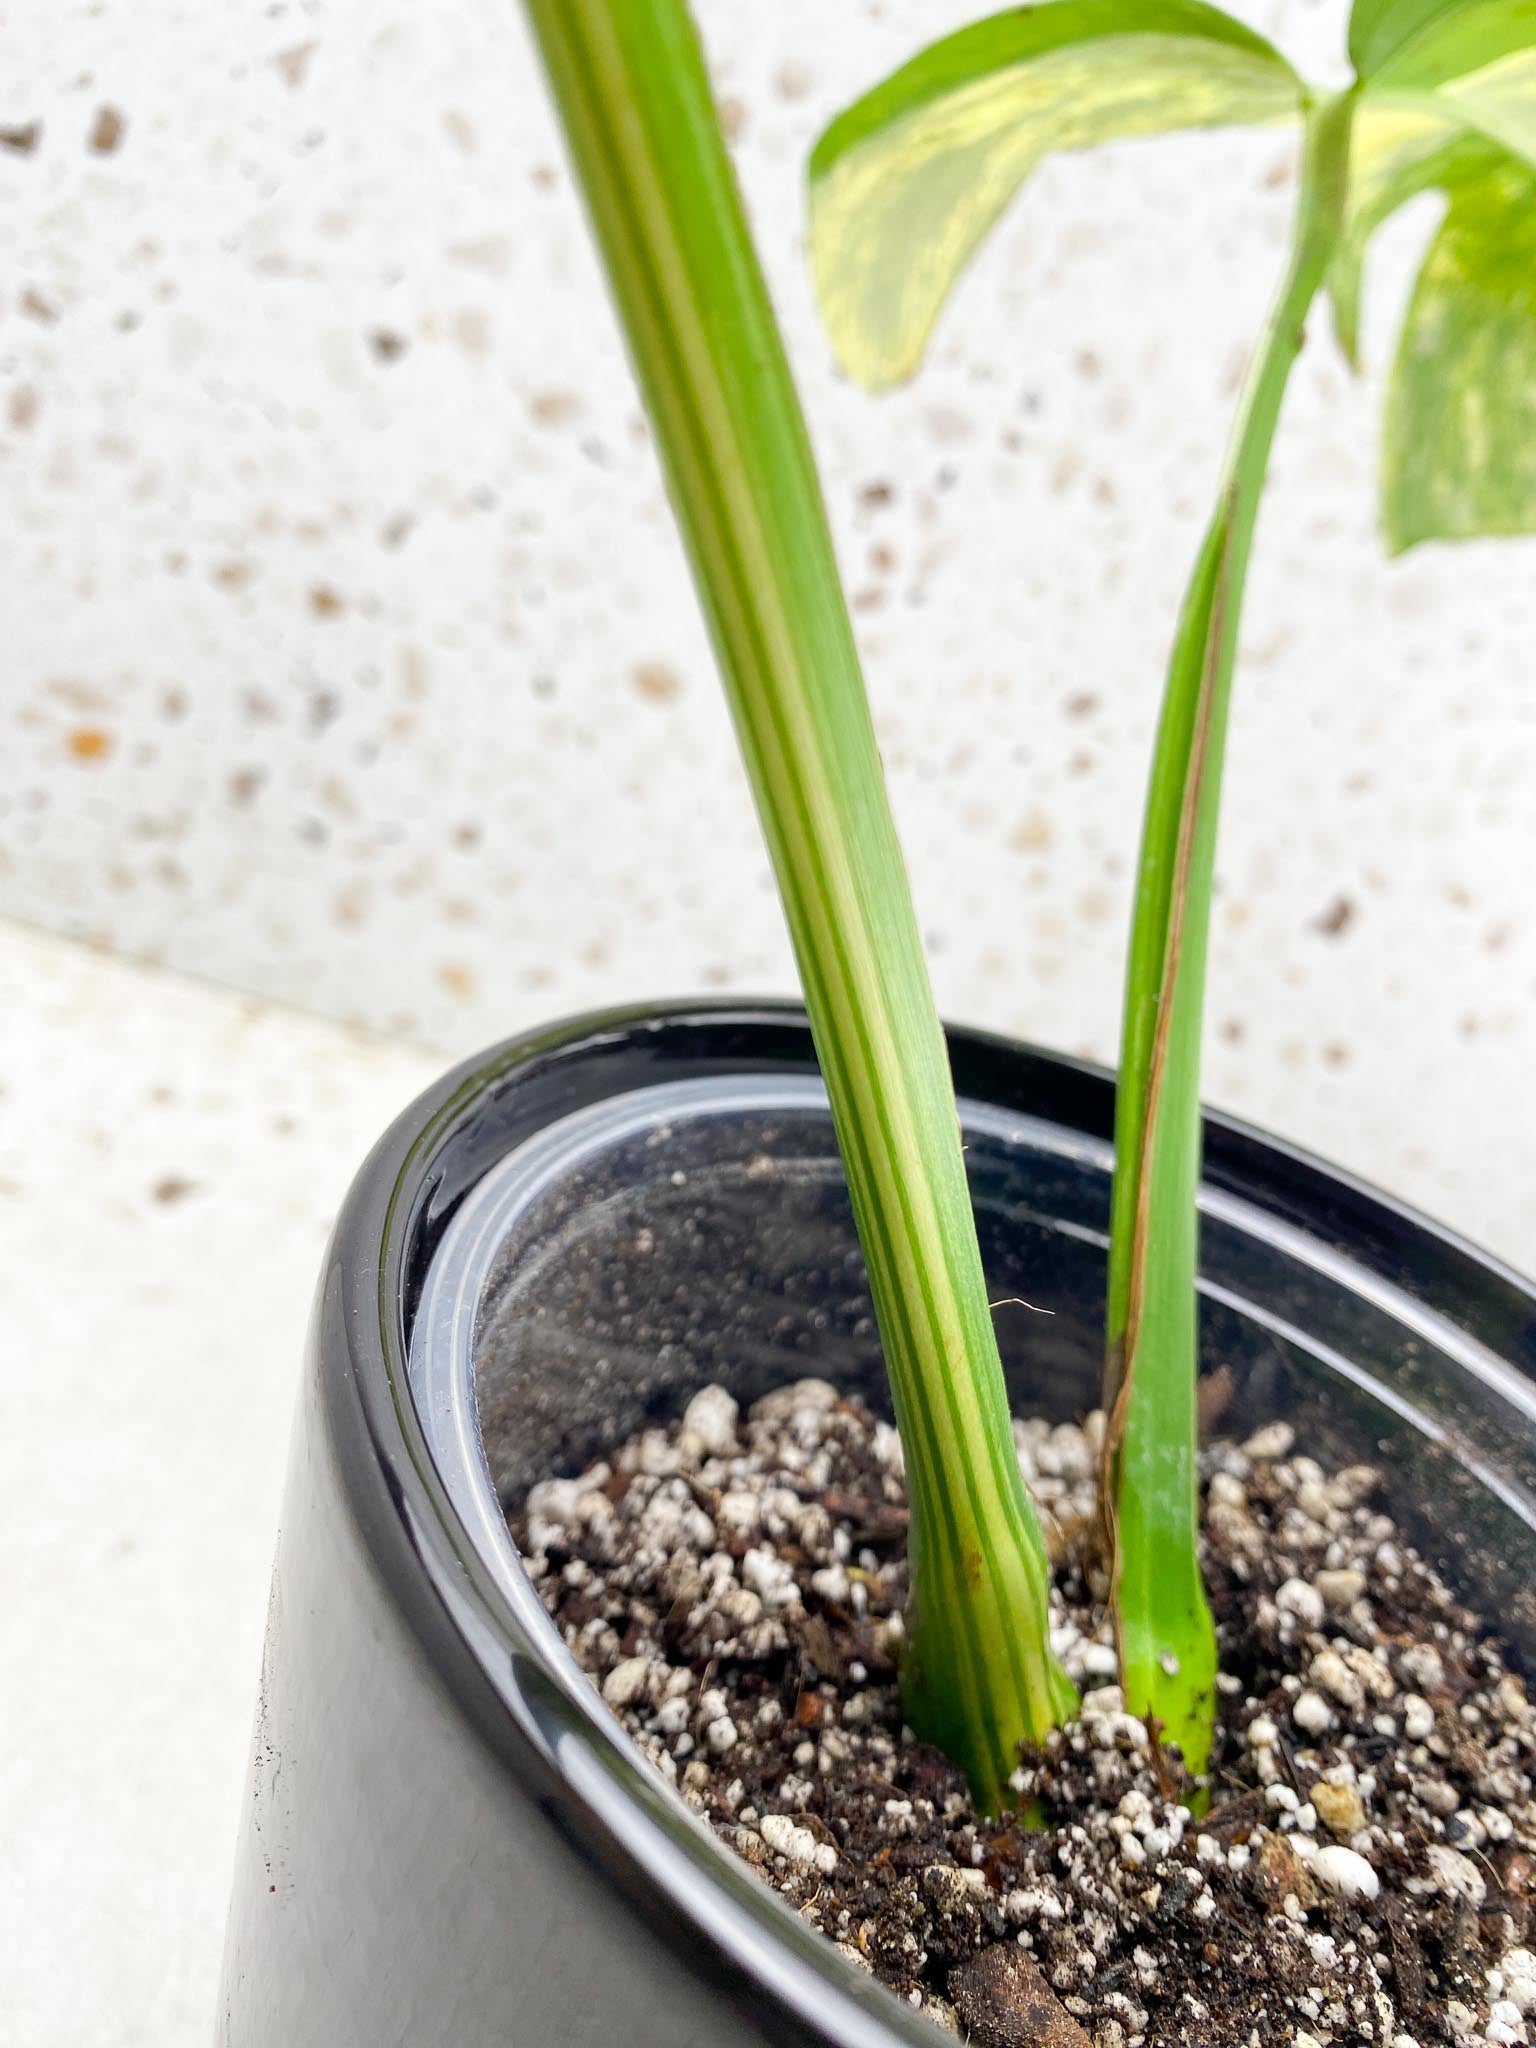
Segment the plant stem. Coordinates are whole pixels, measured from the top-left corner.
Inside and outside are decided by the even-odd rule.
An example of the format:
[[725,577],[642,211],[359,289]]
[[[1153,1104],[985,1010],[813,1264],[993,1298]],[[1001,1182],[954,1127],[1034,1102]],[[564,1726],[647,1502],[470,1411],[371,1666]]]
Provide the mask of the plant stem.
[[1019,1472],[964,1168],[953,1090],[807,434],[721,135],[697,40],[684,0],[527,0],[687,542],[786,912],[863,1246],[908,1466],[912,1586],[904,1680],[910,1723],[964,1767],[983,1810],[1001,1810],[1020,1739],[1039,1739],[1075,1698],[1048,1647],[1046,1551]]
[[1130,1712],[1155,1716],[1197,1772],[1208,1758],[1214,1703],[1215,1643],[1199,1571],[1196,1415],[1200,1040],[1222,766],[1241,603],[1267,465],[1291,368],[1303,343],[1305,321],[1337,243],[1345,198],[1353,93],[1307,105],[1302,170],[1289,265],[1245,392],[1215,516],[1203,542],[1180,619],[1156,741],[1142,842],[1128,963],[1117,1114],[1107,1321],[1105,1503],[1110,1532],[1123,1683]]

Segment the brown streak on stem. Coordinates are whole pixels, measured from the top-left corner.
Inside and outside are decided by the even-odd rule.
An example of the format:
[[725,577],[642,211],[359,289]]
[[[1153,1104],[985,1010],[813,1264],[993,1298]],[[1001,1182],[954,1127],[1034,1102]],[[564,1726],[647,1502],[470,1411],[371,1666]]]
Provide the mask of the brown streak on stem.
[[[1225,627],[1233,505],[1236,483],[1228,488],[1223,509],[1224,534],[1217,570],[1193,735],[1190,772],[1185,782],[1171,892],[1170,915],[1157,998],[1157,1008],[1137,1169],[1136,1199],[1118,1394],[1106,1422],[1100,1486],[1106,1547],[1111,1565],[1111,1595],[1117,1638],[1122,1634],[1119,1592],[1121,1558],[1117,1534],[1118,1471],[1137,1359],[1149,1231],[1151,1161],[1172,1025],[1175,985],[1181,958],[1189,873],[1210,746],[1216,679]],[[1124,1641],[1118,1646],[1124,1673]]]

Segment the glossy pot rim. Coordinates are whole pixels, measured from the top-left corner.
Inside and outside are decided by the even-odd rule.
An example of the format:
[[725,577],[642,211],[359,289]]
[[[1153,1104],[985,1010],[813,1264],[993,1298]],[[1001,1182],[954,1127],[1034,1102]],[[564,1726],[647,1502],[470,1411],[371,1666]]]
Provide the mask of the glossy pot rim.
[[[644,1056],[650,1044],[696,1045],[728,1073],[803,1075],[816,1072],[803,1012],[792,1003],[715,1001],[652,1005],[587,1014],[505,1042],[453,1069],[412,1104],[385,1133],[352,1184],[336,1225],[324,1285],[339,1290],[347,1347],[326,1365],[323,1399],[350,1505],[380,1576],[429,1649],[453,1703],[531,1784],[554,1823],[700,1969],[745,1974],[762,2000],[763,2014],[804,2040],[861,2048],[932,2042],[934,2027],[851,1963],[757,1878],[650,1772],[545,1615],[514,1611],[456,1511],[431,1454],[411,1392],[407,1353],[427,1254],[471,1187],[510,1147],[488,1150],[467,1177],[444,1170],[449,1144],[472,1134],[487,1100],[536,1079],[546,1101],[527,1129],[545,1128],[571,1109],[646,1085],[615,1053]],[[1205,1190],[1238,1199],[1283,1233],[1303,1227],[1477,1341],[1492,1301],[1536,1329],[1536,1286],[1453,1232],[1358,1179],[1227,1116],[1207,1114]],[[1104,1068],[976,1031],[950,1032],[958,1092],[1052,1121],[1101,1142],[1112,1136],[1113,1078]],[[603,1083],[608,1063],[625,1073],[622,1088]],[[460,1654],[441,1656],[444,1628]]]

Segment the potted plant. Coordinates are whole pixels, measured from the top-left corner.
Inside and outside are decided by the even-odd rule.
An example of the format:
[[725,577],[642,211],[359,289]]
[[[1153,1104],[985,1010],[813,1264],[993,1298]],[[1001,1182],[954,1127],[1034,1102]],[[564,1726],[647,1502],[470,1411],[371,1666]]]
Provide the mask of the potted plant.
[[[1519,1279],[1368,1191],[1225,1123],[1199,1120],[1199,1010],[1220,759],[1240,587],[1286,371],[1322,279],[1349,313],[1365,238],[1402,194],[1442,180],[1454,193],[1397,387],[1455,426],[1515,407],[1532,308],[1513,244],[1535,104],[1532,25],[1518,0],[1359,0],[1350,90],[1313,97],[1261,41],[1194,0],[1048,0],[941,43],[835,123],[813,162],[815,256],[834,335],[865,375],[903,371],[956,270],[1041,149],[1169,126],[1303,114],[1305,165],[1296,249],[1176,642],[1143,848],[1118,1111],[1104,1076],[937,1025],[803,424],[681,0],[530,0],[707,609],[801,967],[809,1014],[723,1008],[592,1019],[507,1047],[451,1077],[387,1136],[349,1198],[322,1284],[277,1573],[223,2001],[226,2041],[923,2041],[937,2018],[988,2042],[1486,2037],[1519,2041],[1536,1974],[1524,1942],[1536,1729],[1516,1674],[1532,1555],[1532,1293]],[[1402,458],[1398,538],[1530,524],[1533,476],[1513,433],[1434,470]],[[1206,1405],[1225,1410],[1198,1552],[1196,1203]],[[1108,1297],[1108,1419],[1079,1427],[1098,1399]]]

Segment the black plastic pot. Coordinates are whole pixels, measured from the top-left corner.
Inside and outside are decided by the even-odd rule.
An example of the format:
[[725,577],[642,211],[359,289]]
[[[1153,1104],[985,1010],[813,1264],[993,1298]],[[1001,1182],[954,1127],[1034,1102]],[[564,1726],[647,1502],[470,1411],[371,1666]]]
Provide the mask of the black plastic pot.
[[[519,1569],[497,1507],[542,1474],[573,1469],[642,1421],[672,1415],[700,1385],[722,1379],[745,1402],[785,1379],[813,1372],[886,1405],[861,1268],[804,1019],[791,1009],[714,1007],[590,1018],[511,1044],[447,1077],[386,1134],[349,1194],[323,1273],[276,1562],[254,1760],[230,1922],[219,2037],[230,2048],[728,2048],[748,2041],[881,2048],[942,2038],[815,1935],[662,1790],[570,1658]],[[1230,1121],[1208,1122],[1202,1260],[1204,1362],[1232,1368],[1230,1430],[1285,1417],[1318,1458],[1384,1461],[1395,1514],[1459,1587],[1529,1654],[1536,1644],[1536,1293],[1527,1282],[1382,1196]],[[997,1040],[958,1032],[951,1043],[993,1289],[1054,1312],[1004,1314],[999,1328],[1017,1406],[1064,1417],[1092,1405],[1098,1380],[1112,1088],[1102,1072]]]

